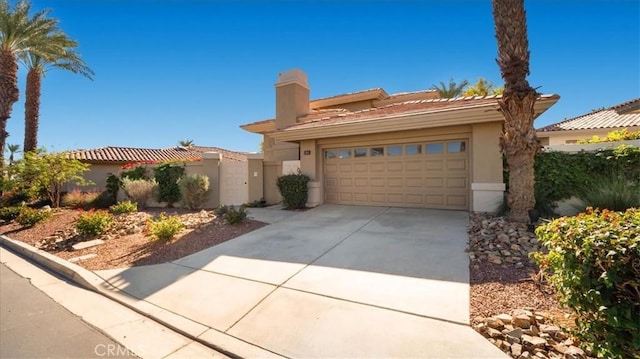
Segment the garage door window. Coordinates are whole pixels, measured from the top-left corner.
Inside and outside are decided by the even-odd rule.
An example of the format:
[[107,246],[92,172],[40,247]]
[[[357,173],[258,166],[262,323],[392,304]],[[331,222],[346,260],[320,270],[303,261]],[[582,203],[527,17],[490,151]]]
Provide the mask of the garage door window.
[[426,144],[426,153],[429,154],[439,154],[443,153],[443,144],[441,143],[428,143],[430,144]]
[[399,146],[388,146],[387,150],[388,152],[386,153],[390,156],[397,156],[402,155],[403,151],[402,152],[402,147],[401,145]]
[[372,147],[374,148],[370,148],[370,156],[374,157],[383,156],[384,156],[384,147]]
[[447,145],[447,152],[452,153],[461,152],[465,152],[465,142],[463,141],[457,141],[455,142],[448,142]]
[[354,151],[354,157],[366,157],[367,155],[367,148],[356,148]]
[[329,150],[325,151],[325,158],[328,159],[332,159],[337,157],[337,154],[335,150]]
[[406,145],[406,155],[418,155],[422,153],[422,145],[418,144],[412,144],[410,145]]
[[351,156],[351,149],[343,149],[339,150],[339,158],[343,159],[344,158],[350,158]]

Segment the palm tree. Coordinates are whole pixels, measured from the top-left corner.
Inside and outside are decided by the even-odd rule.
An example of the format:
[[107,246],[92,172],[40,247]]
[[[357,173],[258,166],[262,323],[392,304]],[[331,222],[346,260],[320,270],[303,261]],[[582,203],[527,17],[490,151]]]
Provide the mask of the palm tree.
[[37,144],[41,87],[41,79],[46,73],[49,67],[64,69],[84,76],[92,80],[93,71],[84,63],[75,49],[78,45],[75,41],[68,38],[61,30],[47,36],[48,42],[41,49],[42,56],[31,52],[24,52],[20,54],[20,60],[27,66],[28,70],[26,85],[25,114],[25,125],[24,150],[26,152],[32,151],[37,149]]
[[194,141],[192,140],[180,140],[179,142],[179,146],[183,147],[188,148],[192,147],[194,145]]
[[9,163],[10,165],[14,163],[14,155],[19,152],[20,146],[19,144],[8,144],[7,148],[10,153],[9,159]]
[[49,10],[44,10],[37,13],[32,17],[28,16],[32,5],[26,0],[19,0],[12,10],[7,0],[0,0],[0,170],[4,164],[4,153],[6,141],[8,134],[6,130],[7,121],[11,117],[12,105],[19,100],[19,91],[17,85],[18,55],[26,51],[46,57],[41,51],[41,47],[47,44],[47,35],[55,31],[57,24],[57,20],[48,18]]
[[439,86],[432,85],[432,89],[438,91],[441,98],[452,98],[459,97],[463,93],[464,89],[468,84],[468,80],[464,80],[459,84],[456,83],[453,78],[451,78],[448,85],[441,81]]
[[503,95],[498,101],[502,113],[505,119],[504,131],[500,139],[500,146],[506,158],[509,172],[509,189],[507,201],[510,211],[509,215],[510,219],[521,222],[528,222],[528,211],[535,207],[534,186],[535,182],[534,171],[534,159],[539,147],[533,125],[534,115],[534,105],[538,94],[529,84],[526,78],[529,74],[529,50],[527,34],[526,15],[524,7],[524,0],[492,0],[493,16],[495,24],[495,34],[498,46],[498,55],[497,62],[505,83]]

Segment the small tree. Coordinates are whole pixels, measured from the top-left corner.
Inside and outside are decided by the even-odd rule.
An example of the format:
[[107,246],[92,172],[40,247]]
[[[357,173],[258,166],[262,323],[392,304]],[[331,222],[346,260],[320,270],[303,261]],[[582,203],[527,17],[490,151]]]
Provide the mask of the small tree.
[[59,207],[62,191],[65,185],[71,182],[77,185],[86,185],[92,183],[83,178],[82,173],[89,170],[89,165],[74,159],[68,159],[64,153],[52,154],[42,154],[33,151],[24,153],[24,158],[16,163],[12,168],[11,172],[15,183],[22,187],[33,197],[46,193],[46,195],[51,202],[53,207]]
[[169,208],[173,207],[173,204],[180,201],[181,197],[180,189],[177,183],[179,179],[183,176],[185,171],[184,167],[171,165],[170,163],[165,163],[165,164],[158,166],[154,171],[158,189],[158,202],[166,202]]
[[492,83],[488,81],[481,77],[480,77],[476,83],[468,86],[466,90],[464,91],[463,96],[479,96],[498,95],[503,93],[504,89],[503,87],[494,88]]

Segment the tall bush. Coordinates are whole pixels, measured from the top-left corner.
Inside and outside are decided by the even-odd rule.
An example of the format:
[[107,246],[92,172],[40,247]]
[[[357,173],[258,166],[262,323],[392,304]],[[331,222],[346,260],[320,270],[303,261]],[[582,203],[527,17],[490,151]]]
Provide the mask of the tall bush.
[[617,173],[632,186],[640,182],[640,148],[633,146],[621,145],[613,149],[604,149],[594,152],[586,152],[582,151],[577,153],[559,152],[542,152],[537,155],[535,161],[535,185],[536,207],[544,214],[551,214],[557,202],[574,196],[580,197],[598,181],[599,177],[613,173]]
[[277,185],[282,197],[283,204],[285,208],[294,209],[305,208],[308,197],[308,189],[307,185],[310,180],[310,177],[298,171],[299,173],[284,175],[277,178]]
[[157,198],[159,202],[166,202],[168,207],[172,207],[174,203],[180,202],[181,196],[180,189],[177,183],[179,179],[183,176],[185,171],[184,167],[173,165],[169,163],[165,163],[155,168],[154,172],[155,174],[155,179],[158,185]]
[[156,187],[155,181],[151,180],[146,180],[142,179],[136,180],[131,180],[127,178],[123,178],[123,188],[128,198],[134,202],[138,204],[138,208],[146,208],[146,203],[152,196]]
[[619,212],[605,210],[590,210],[573,217],[563,217],[537,228],[536,233],[541,242],[548,250],[548,254],[537,253],[535,257],[542,270],[546,272],[549,280],[559,294],[561,302],[574,310],[577,315],[576,323],[577,327],[576,335],[586,341],[598,355],[608,358],[626,358],[637,357],[640,348],[640,208]]
[[192,210],[199,209],[204,205],[209,187],[209,179],[207,176],[199,174],[190,174],[178,180],[178,184],[183,202],[186,207]]

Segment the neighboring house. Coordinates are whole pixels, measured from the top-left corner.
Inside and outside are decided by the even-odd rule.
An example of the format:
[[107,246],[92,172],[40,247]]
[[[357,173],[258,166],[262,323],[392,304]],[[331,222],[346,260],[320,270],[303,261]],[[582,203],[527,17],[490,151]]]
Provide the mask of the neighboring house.
[[[306,73],[296,69],[279,74],[276,85],[276,118],[240,126],[247,131],[264,135],[264,193],[267,204],[280,201],[275,179],[282,174],[283,161],[299,160],[301,171],[311,177],[309,188],[309,207],[324,203],[453,209],[480,211],[494,211],[503,200],[504,190],[502,164],[499,141],[504,120],[495,96],[439,99],[437,92],[432,90],[388,95],[383,89],[374,89],[324,98],[310,101]],[[535,116],[540,115],[560,99],[558,95],[541,95],[535,105]]]
[[640,131],[640,97],[608,108],[595,110],[587,114],[569,119],[537,129],[537,136],[542,146],[552,146],[577,143],[580,140],[590,139],[594,136],[601,138],[606,137],[609,132],[626,129],[631,132]]
[[160,149],[121,147],[108,146],[99,148],[83,150],[83,149],[68,151],[68,157],[90,164],[90,170],[84,173],[84,178],[93,182],[94,184],[86,187],[82,187],[82,190],[104,190],[106,185],[106,178],[111,174],[117,174],[123,165],[132,163],[147,162],[160,163],[166,161],[200,161],[203,157],[203,153],[208,152],[220,153],[220,161],[232,161],[247,162],[247,153],[231,151],[215,147],[197,146],[192,146],[188,148],[182,147],[175,147]]

